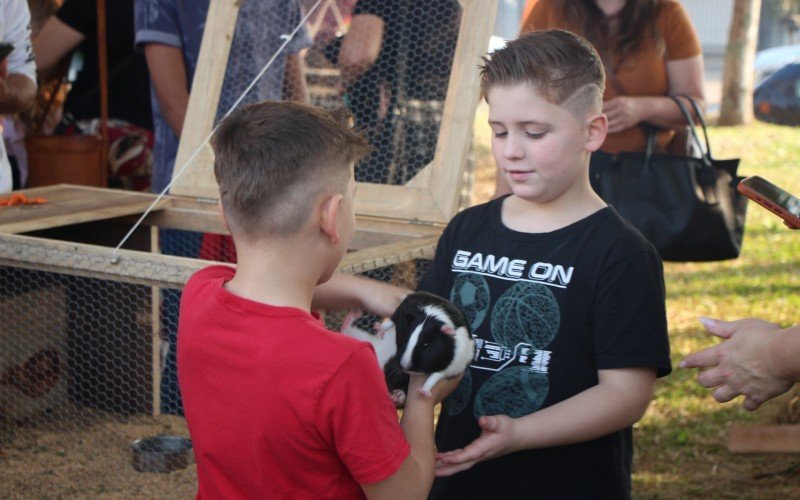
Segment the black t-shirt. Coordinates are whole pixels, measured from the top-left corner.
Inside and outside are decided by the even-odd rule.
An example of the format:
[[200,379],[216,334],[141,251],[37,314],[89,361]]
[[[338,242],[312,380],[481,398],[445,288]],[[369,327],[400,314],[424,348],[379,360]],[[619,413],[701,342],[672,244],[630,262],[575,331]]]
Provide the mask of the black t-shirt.
[[382,81],[394,82],[395,91],[405,91],[407,99],[444,100],[459,32],[461,9],[457,0],[359,0],[353,11],[353,15],[364,14],[374,15],[384,20],[385,28],[380,55],[366,77]]
[[[598,384],[597,370],[652,366],[661,377],[671,372],[662,265],[655,249],[610,206],[560,230],[539,234],[520,233],[504,226],[500,218],[504,198],[465,210],[451,221],[439,242],[434,260],[418,288],[449,298],[463,311],[475,337],[479,353],[458,388],[444,402],[435,437],[440,452],[461,448],[479,437],[478,416],[500,414],[519,417],[553,405]],[[437,478],[431,498],[625,498],[630,497],[631,431],[630,427],[594,440],[573,445],[522,451],[481,463],[450,478]]]
[[[115,0],[106,4],[107,62],[109,77],[109,117],[125,120],[152,131],[153,127],[150,102],[148,70],[144,55],[134,50],[134,21],[133,0]],[[65,114],[70,113],[76,120],[100,117],[100,106],[97,31],[97,13],[95,0],[65,0],[56,14],[59,20],[85,36],[84,41],[75,49],[83,54],[83,68],[78,74],[64,105]]]

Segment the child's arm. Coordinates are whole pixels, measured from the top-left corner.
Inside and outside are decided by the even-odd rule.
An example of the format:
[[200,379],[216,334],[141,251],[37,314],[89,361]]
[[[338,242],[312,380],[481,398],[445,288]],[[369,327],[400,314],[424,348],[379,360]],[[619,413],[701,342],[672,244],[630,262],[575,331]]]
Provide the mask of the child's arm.
[[654,369],[646,368],[598,370],[599,384],[557,404],[520,418],[512,418],[501,415],[480,417],[479,424],[483,430],[481,436],[463,449],[442,453],[437,456],[436,476],[448,476],[470,468],[478,462],[521,450],[573,444],[595,439],[632,425],[642,417],[652,398],[656,374]]
[[390,316],[410,290],[404,289],[375,280],[344,273],[335,273],[331,279],[325,283],[316,287],[315,293],[312,302],[312,309],[335,310],[358,309],[365,309],[379,316]]
[[427,379],[425,375],[417,374],[411,376],[408,393],[400,424],[411,449],[410,453],[398,470],[389,478],[374,484],[361,486],[368,499],[422,499],[427,498],[434,479],[434,467],[436,452],[434,441],[434,407],[457,387],[462,377],[443,380],[432,389],[432,397],[421,396],[417,391]]

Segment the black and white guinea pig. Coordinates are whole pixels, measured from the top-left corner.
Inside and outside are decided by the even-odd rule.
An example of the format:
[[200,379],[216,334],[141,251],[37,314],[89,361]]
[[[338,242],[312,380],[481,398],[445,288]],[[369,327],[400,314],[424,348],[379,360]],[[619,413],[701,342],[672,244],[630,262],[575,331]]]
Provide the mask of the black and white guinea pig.
[[392,401],[398,408],[404,405],[409,383],[408,372],[429,374],[428,378],[419,392],[430,397],[432,387],[443,378],[454,377],[463,372],[472,361],[475,350],[474,341],[459,310],[447,300],[427,292],[414,292],[404,299],[389,319],[376,325],[377,334],[369,333],[354,326],[353,322],[362,316],[360,312],[354,311],[347,315],[340,330],[347,335],[372,344],[377,355],[379,365],[383,371]]
[[403,371],[410,373],[421,373],[429,375],[423,386],[418,390],[421,394],[430,397],[433,386],[442,379],[455,377],[462,373],[472,361],[475,353],[475,344],[463,316],[455,306],[444,298],[425,292],[416,292],[407,295],[389,319],[381,324],[381,328],[387,335],[390,330],[395,331],[396,353],[393,360],[399,364]]
[[354,323],[363,316],[361,311],[352,311],[344,318],[340,332],[358,340],[365,341],[372,344],[377,356],[379,366],[383,370],[390,397],[397,408],[403,408],[406,399],[409,382],[409,376],[400,366],[395,355],[397,351],[395,329],[390,327],[384,328],[382,323],[375,323],[376,333],[372,333],[357,327]]

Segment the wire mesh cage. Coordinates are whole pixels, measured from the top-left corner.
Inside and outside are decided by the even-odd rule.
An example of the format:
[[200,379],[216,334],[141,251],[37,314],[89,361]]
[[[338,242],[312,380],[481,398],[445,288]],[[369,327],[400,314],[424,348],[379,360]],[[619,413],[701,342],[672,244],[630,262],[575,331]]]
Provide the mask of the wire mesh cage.
[[[182,413],[175,358],[180,290],[190,275],[211,262],[236,263],[235,248],[216,210],[216,189],[206,153],[200,152],[194,165],[174,185],[170,195],[154,203],[154,196],[102,189],[59,186],[30,190],[48,197],[47,205],[0,208],[0,483],[4,485],[1,496],[192,496],[197,485],[194,466],[164,474],[136,472],[131,464],[131,444],[135,439],[162,434],[189,437]],[[356,168],[357,180],[371,187],[359,190],[359,227],[352,248],[339,269],[413,289],[426,267],[442,225],[459,204],[475,106],[477,102],[476,64],[487,43],[495,2],[446,0],[297,0],[300,16],[308,16],[297,35],[308,41],[297,45],[309,101],[325,108],[347,107],[354,116],[354,126],[369,138],[374,152]],[[229,101],[207,96],[211,75],[222,85],[224,64],[201,53],[192,94],[190,103],[175,169],[203,147],[202,142]],[[212,2],[206,30],[212,30],[242,3],[233,40],[255,2]],[[332,310],[325,315],[327,327],[337,330],[345,313]],[[148,208],[132,238],[118,250],[114,248]],[[283,98],[299,95],[285,77]],[[361,60],[356,49],[372,47],[371,57]],[[280,73],[291,73],[289,57]],[[377,318],[363,317],[366,328]],[[243,56],[232,50],[227,59]]]

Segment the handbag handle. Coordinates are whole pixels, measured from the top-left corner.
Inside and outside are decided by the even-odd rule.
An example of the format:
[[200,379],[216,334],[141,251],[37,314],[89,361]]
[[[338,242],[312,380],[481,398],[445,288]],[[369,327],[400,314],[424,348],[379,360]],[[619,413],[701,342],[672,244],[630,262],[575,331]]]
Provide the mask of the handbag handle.
[[[675,95],[667,96],[674,101],[686,119],[693,138],[697,145],[702,149],[703,145],[697,133],[695,124],[693,119],[685,104]],[[699,108],[691,97],[683,95],[679,97],[686,97],[694,106],[694,108],[700,118],[705,137],[705,154],[703,155],[704,163],[710,166],[710,160],[711,156],[709,140],[706,125]]]
[[707,130],[707,125],[702,111],[694,98],[688,95],[684,94],[676,94],[676,97],[682,97],[688,100],[692,107],[702,127],[704,135],[706,146],[705,150],[710,158],[711,154],[709,138]]

